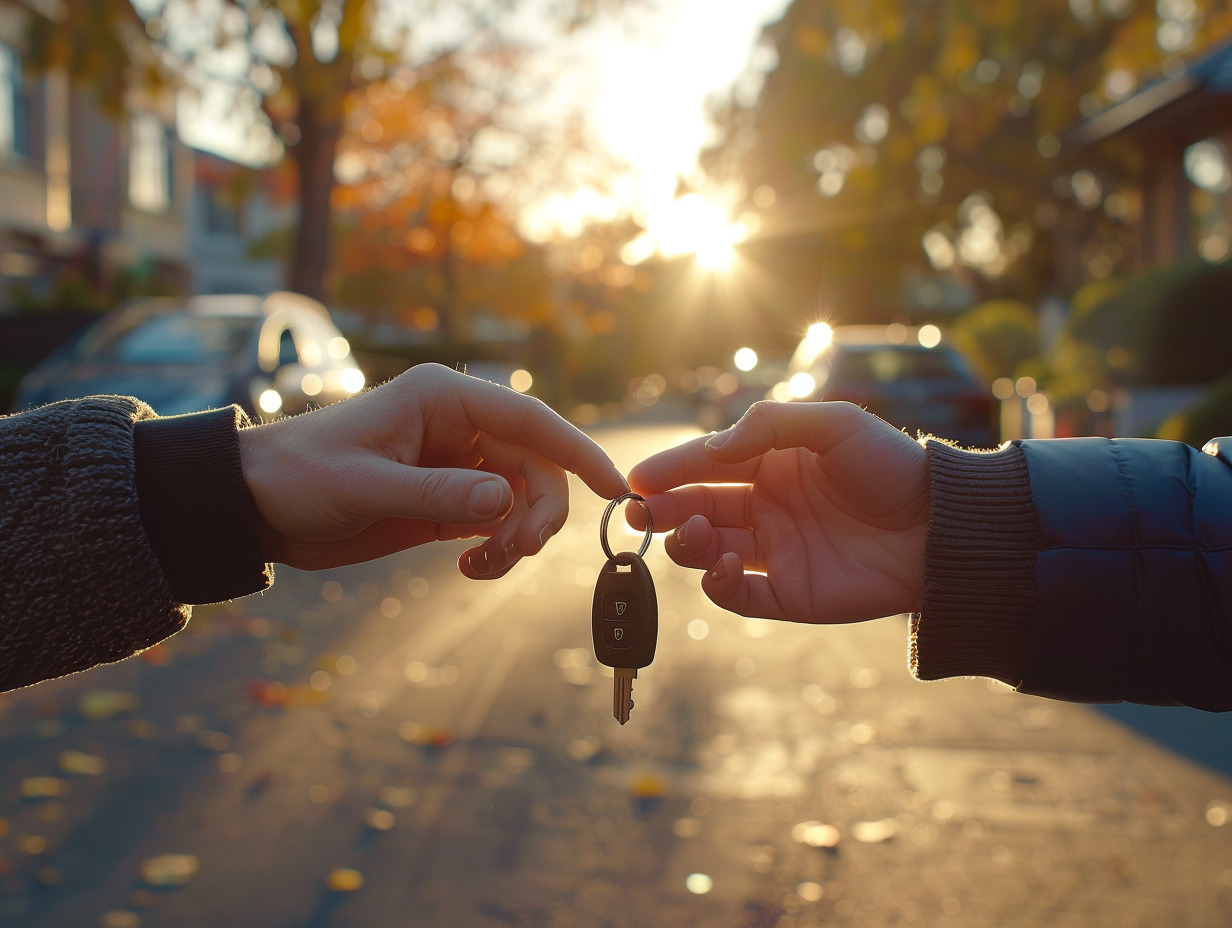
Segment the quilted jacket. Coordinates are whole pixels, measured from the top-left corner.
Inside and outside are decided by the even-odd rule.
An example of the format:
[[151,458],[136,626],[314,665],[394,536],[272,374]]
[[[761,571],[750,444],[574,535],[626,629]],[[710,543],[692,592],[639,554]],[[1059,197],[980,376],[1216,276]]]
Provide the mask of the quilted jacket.
[[912,665],[924,680],[959,675],[992,676],[1028,693],[1067,700],[1179,705],[1224,711],[1232,709],[1232,465],[1219,451],[1232,452],[1232,438],[1213,441],[1201,452],[1185,444],[1155,440],[1084,438],[1013,442],[992,453],[969,452],[928,440],[932,502],[923,611],[912,619]]

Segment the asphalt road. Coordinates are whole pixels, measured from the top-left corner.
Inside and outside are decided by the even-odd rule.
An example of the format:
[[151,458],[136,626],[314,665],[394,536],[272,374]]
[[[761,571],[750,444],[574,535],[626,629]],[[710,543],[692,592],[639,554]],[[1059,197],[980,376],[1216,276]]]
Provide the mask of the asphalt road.
[[[544,551],[495,584],[464,581],[453,566],[461,544],[423,550],[320,575],[281,569],[272,592],[197,612],[188,630],[146,657],[10,695],[0,702],[0,925],[27,928],[408,928],[715,926],[789,928],[828,925],[1027,926],[1212,926],[1232,924],[1232,783],[1091,709],[1024,697],[977,680],[921,685],[908,677],[903,617],[850,627],[814,628],[740,619],[710,606],[691,574],[669,564],[657,542],[647,557],[660,594],[661,632],[656,662],[638,677],[632,721],[622,729],[611,717],[611,678],[589,652],[589,597],[602,559],[597,530],[603,504],[579,486],[570,522]],[[684,425],[640,424],[595,432],[623,466],[695,432]]]

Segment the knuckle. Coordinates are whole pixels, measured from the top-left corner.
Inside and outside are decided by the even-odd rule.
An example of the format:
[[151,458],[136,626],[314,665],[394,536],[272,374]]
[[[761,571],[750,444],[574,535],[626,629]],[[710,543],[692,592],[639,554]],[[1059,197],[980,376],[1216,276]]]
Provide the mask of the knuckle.
[[858,416],[863,410],[859,406],[849,401],[841,400],[843,401],[831,401],[832,407],[836,413],[847,416]]
[[431,505],[441,499],[449,489],[451,482],[451,477],[447,472],[440,470],[430,470],[418,476],[408,472],[403,478],[406,494],[419,505]]
[[755,423],[760,423],[773,418],[780,404],[770,400],[760,400],[750,406],[745,414],[744,419]]

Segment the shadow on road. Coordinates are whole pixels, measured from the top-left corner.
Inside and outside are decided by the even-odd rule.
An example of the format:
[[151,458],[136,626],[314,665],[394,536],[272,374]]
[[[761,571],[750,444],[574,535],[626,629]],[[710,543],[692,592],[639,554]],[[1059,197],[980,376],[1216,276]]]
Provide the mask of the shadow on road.
[[1128,703],[1094,706],[1103,714],[1162,746],[1225,776],[1232,777],[1232,713],[1214,713],[1188,708],[1146,706]]

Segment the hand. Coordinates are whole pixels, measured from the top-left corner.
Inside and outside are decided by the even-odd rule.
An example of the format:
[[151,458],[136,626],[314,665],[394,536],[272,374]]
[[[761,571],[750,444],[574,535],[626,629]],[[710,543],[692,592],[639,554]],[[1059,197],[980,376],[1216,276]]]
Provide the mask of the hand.
[[600,447],[538,400],[436,364],[418,365],[390,382],[335,405],[239,432],[244,476],[261,518],[260,534],[265,558],[303,569],[319,569],[367,560],[430,541],[485,536],[487,541],[464,552],[459,569],[474,580],[502,577],[522,556],[535,554],[561,528],[568,514],[567,470],[577,474],[595,493],[610,499],[627,491],[627,482]]
[[[732,429],[661,452],[638,464],[629,474],[632,490],[646,496],[656,530],[676,528],[664,541],[669,556],[679,565],[705,570],[701,588],[719,606],[742,615],[815,623],[849,622],[918,610],[922,595],[924,550],[929,504],[925,451],[918,443],[880,419],[848,403],[765,403],[757,403]],[[641,506],[629,506],[626,515],[635,529],[644,523]]]

